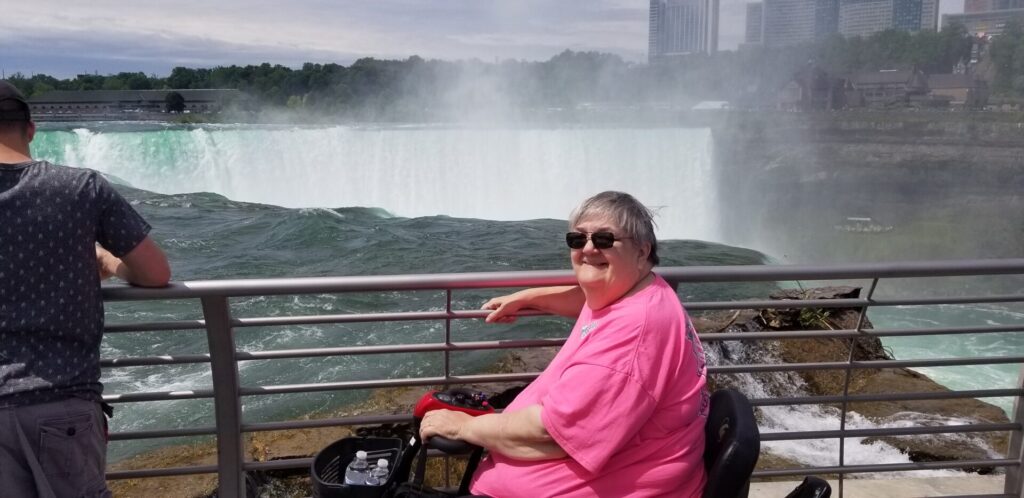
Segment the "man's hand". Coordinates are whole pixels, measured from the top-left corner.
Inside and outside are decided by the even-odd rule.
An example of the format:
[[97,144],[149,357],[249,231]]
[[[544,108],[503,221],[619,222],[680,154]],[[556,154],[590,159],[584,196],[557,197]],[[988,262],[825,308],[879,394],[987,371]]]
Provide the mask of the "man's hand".
[[150,237],[146,237],[131,251],[119,259],[102,247],[97,246],[97,261],[101,280],[111,276],[115,276],[131,284],[146,287],[162,287],[167,285],[171,275],[170,270],[166,257],[162,251]]
[[102,281],[117,275],[118,267],[123,264],[121,260],[112,254],[101,246],[97,244],[95,247],[96,251],[96,256],[99,273],[99,279]]

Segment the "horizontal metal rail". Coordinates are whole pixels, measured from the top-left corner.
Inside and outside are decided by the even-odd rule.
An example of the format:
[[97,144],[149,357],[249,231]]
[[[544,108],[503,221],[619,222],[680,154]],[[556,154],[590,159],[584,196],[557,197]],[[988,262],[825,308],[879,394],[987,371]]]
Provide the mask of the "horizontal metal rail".
[[206,466],[177,467],[169,468],[128,470],[114,471],[107,472],[106,478],[111,480],[178,476],[218,473],[218,466],[214,465],[208,465]]
[[[569,270],[540,271],[371,276],[322,277],[276,279],[212,280],[174,283],[163,289],[145,289],[119,285],[104,288],[104,298],[116,301],[195,298],[210,296],[255,296],[413,290],[492,289],[568,285],[575,284],[574,276]],[[657,273],[670,282],[693,283],[852,280],[997,275],[1024,274],[1024,258],[986,260],[916,261],[888,263],[864,263],[841,265],[706,266],[659,268]]]
[[[1012,459],[985,459],[983,460],[963,460],[936,462],[920,462],[904,464],[849,465],[839,467],[804,467],[788,469],[754,470],[752,478],[770,478],[827,474],[887,473],[896,472],[973,468],[1014,468],[1020,466],[1020,462]],[[107,472],[107,478],[112,480],[121,479],[191,475],[217,473],[217,466],[196,466],[192,467],[115,471]],[[307,468],[311,465],[313,458],[296,458],[292,459],[266,462],[247,462],[244,466],[245,470],[273,470]],[[986,495],[984,496],[1014,496],[1013,495]]]
[[102,397],[104,402],[109,403],[119,403],[180,400],[214,398],[214,391],[211,389],[196,389],[191,390],[156,392],[128,393],[124,394],[104,394]]
[[[413,345],[304,349],[252,352],[240,352],[235,355],[238,361],[314,357],[442,351],[505,349],[542,347],[556,347],[564,344],[565,339],[533,339],[525,340],[483,341],[446,344],[439,343],[435,344],[428,343]],[[874,329],[859,332],[851,329],[823,330],[799,330],[775,332],[748,332],[704,334],[701,338],[704,343],[741,340],[745,341],[775,339],[810,339],[872,337],[895,337],[999,333],[1024,331],[1024,327],[990,326],[972,327],[911,329]],[[210,363],[210,354],[193,354],[189,355],[169,355],[107,359],[101,361],[102,368],[183,364]]]
[[888,436],[926,435],[952,433],[998,432],[1018,430],[1020,426],[1014,423],[1005,423],[1001,424],[973,424],[961,425],[892,428],[854,429],[814,431],[775,432],[761,433],[761,441],[773,441],[825,439]]
[[206,330],[206,320],[180,320],[178,321],[142,322],[136,323],[107,323],[104,328],[104,333],[108,334],[115,333],[127,333],[157,331],[188,330]]
[[938,461],[930,462],[917,462],[897,464],[882,464],[806,467],[793,469],[761,470],[754,471],[753,476],[767,478],[774,477],[801,476],[819,474],[887,473],[891,472],[975,468],[996,468],[1001,467],[1014,468],[1020,466],[1020,462],[1012,459],[977,459],[973,460]]
[[[240,409],[247,397],[337,391],[530,381],[540,372],[490,373],[455,375],[451,373],[452,352],[560,347],[565,339],[529,339],[451,342],[451,323],[456,320],[481,320],[489,311],[452,309],[452,291],[488,288],[497,292],[512,288],[574,284],[574,276],[567,271],[477,273],[177,282],[164,289],[145,289],[116,285],[103,288],[107,301],[183,300],[216,304],[217,316],[200,319],[107,324],[105,333],[204,331],[218,350],[207,353],[162,355],[102,359],[102,368],[203,364],[220,365],[211,388],[158,392],[116,393],[103,396],[107,402],[120,403],[213,398],[218,407],[215,427],[161,428],[110,434],[114,441],[216,435],[220,445],[219,466],[204,466],[110,471],[108,479],[219,473],[220,496],[238,496],[245,485],[240,472],[309,467],[309,457],[267,462],[245,461],[240,441],[243,433],[410,422],[410,415],[367,414],[328,419],[243,423]],[[865,280],[979,276],[994,275],[1024,275],[1024,259],[878,263],[823,266],[758,266],[658,268],[658,273],[674,285],[738,282]],[[755,477],[778,477],[814,474],[847,474],[975,467],[1007,467],[1007,496],[1019,496],[1022,422],[1018,414],[1010,422],[928,426],[762,433],[763,441],[860,438],[1010,431],[1013,436],[1010,456],[1000,459],[867,465],[845,465],[840,452],[840,466],[756,471]],[[248,385],[238,380],[238,363],[294,359],[392,354],[444,354],[442,375],[279,385]],[[443,323],[445,342],[431,343],[241,351],[233,343],[233,329],[240,328],[413,321]],[[229,308],[217,308],[234,297],[439,290],[436,310],[260,317],[239,317]],[[688,311],[788,309],[866,309],[897,306],[952,306],[1024,302],[1024,294],[874,297],[869,293],[866,298],[720,301],[686,302]],[[905,337],[1005,333],[1022,333],[1024,326],[983,324],[958,327],[816,330],[703,333],[702,342],[825,339],[855,340],[860,337]],[[852,370],[1024,363],[1024,355],[1011,350],[1000,356],[888,360],[708,365],[710,375],[815,370]],[[878,401],[936,400],[997,397],[1023,397],[1024,383],[1013,388],[958,391],[802,396],[751,399],[753,406],[839,405]],[[524,311],[520,316],[538,316],[540,312]]]
[[838,395],[826,396],[791,397],[783,396],[772,398],[756,398],[749,400],[753,406],[787,406],[832,404],[846,400],[850,403],[884,401],[909,401],[955,399],[995,397],[1019,397],[1024,396],[1024,389],[990,389],[986,390],[946,391],[906,393],[854,394],[843,397]]
[[[341,356],[428,352],[444,352],[549,347],[558,347],[565,343],[564,339],[527,339],[519,340],[484,341],[453,343],[429,343],[402,345],[337,347],[329,348],[276,350],[255,352],[237,352],[234,357],[238,361],[246,361]],[[909,334],[904,331],[896,334],[880,333],[860,333],[850,330],[829,331],[803,331],[763,333],[759,332],[707,334],[701,338],[704,343],[741,340],[745,341],[775,339],[803,339],[848,338],[864,336],[886,337],[890,336],[931,335],[936,334]],[[856,368],[876,368],[880,365],[889,368],[916,366],[948,366],[956,364],[978,364],[1019,363],[1021,357],[986,356],[973,358],[953,358],[930,360],[908,360],[902,363],[886,360],[882,363],[858,362]],[[209,354],[171,355],[107,359],[101,361],[101,368],[120,367],[209,363],[211,358]],[[845,368],[846,362],[837,367],[833,364],[821,363],[790,364],[789,370]],[[952,335],[956,332],[946,332],[941,335]],[[975,363],[956,363],[962,361]]]
[[871,329],[859,331],[852,329],[778,331],[766,332],[724,332],[705,334],[700,337],[703,343],[737,340],[794,339],[812,339],[870,337],[905,337],[999,333],[1024,331],[1024,326],[974,326],[970,327],[944,327],[909,329]]
[[118,441],[180,437],[201,436],[216,435],[218,429],[215,426],[211,427],[203,427],[138,431],[130,431],[113,433],[109,434],[109,441]]
[[325,419],[317,419],[281,422],[269,422],[246,424],[242,426],[243,432],[256,432],[329,427],[409,423],[414,420],[411,414],[403,415],[371,415],[355,416]]
[[929,360],[872,360],[848,362],[825,362],[803,363],[729,365],[708,366],[708,373],[740,373],[763,372],[801,371],[814,370],[841,370],[848,367],[858,369],[900,368],[977,365],[992,364],[1015,364],[1024,363],[1024,356],[1009,356],[1005,357],[986,357],[948,358]]
[[[304,325],[414,321],[428,320],[422,317],[432,317],[432,320],[468,320],[485,318],[488,312],[479,310],[455,310],[450,315],[439,312],[418,312],[362,314],[356,316],[336,315],[318,315],[291,317],[279,317],[235,319],[230,322],[235,327],[264,327],[294,325]],[[862,335],[894,336],[901,335],[933,335],[975,333],[1018,332],[1024,330],[1024,326],[977,326],[975,327],[939,327],[924,329],[874,329],[858,332]],[[174,322],[140,322],[136,324],[109,324],[102,330],[106,333],[146,332],[161,331],[202,329],[206,327],[204,320]],[[802,300],[803,304],[793,304],[798,301],[788,301],[783,305],[773,300],[771,308],[818,307],[853,307],[851,306],[826,306],[831,300]],[[842,333],[856,332],[851,330],[809,331],[795,330],[782,332],[772,332],[776,335],[825,332]],[[728,301],[728,305],[721,306],[722,309],[745,309],[750,301]],[[530,317],[547,316],[542,313],[527,309],[519,313],[518,317]],[[733,337],[726,334],[711,335],[709,340],[726,340],[718,337]],[[693,312],[697,309],[688,302],[686,308]],[[348,320],[335,320],[346,316]],[[754,332],[742,332],[746,334],[758,334]],[[767,338],[780,338],[778,337],[759,336]]]
[[368,346],[310,349],[298,349],[271,351],[236,353],[236,359],[240,361],[245,360],[263,360],[328,356],[341,356],[371,354],[386,354],[420,352],[443,352],[489,350],[547,347],[559,347],[564,344],[565,339],[535,339],[527,340],[482,341],[478,342],[444,344],[444,343],[395,346]]

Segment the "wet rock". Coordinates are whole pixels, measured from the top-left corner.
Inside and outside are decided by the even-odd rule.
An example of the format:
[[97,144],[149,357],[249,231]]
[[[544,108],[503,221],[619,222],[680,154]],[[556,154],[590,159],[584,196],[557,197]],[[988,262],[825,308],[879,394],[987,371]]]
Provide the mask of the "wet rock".
[[[851,403],[847,409],[877,424],[890,427],[958,425],[976,423],[1003,423],[1009,421],[1002,409],[980,400],[970,399],[890,401]],[[854,339],[793,339],[761,342],[754,353],[747,352],[748,358],[730,358],[739,354],[729,350],[729,343],[706,342],[706,348],[726,363],[767,362],[772,358],[787,363],[847,362],[851,358],[860,361],[893,359],[877,338],[865,336]],[[867,317],[861,322],[859,308],[759,310],[730,317],[721,313],[705,315],[694,323],[702,333],[783,330],[854,330],[860,322],[862,331],[873,327]],[[894,446],[917,462],[996,458],[1002,457],[1008,449],[1009,433],[1004,432],[865,438],[864,445],[879,440]],[[945,392],[951,391],[921,374],[905,368],[851,369],[848,390],[850,394]],[[808,370],[787,374],[753,374],[769,395],[794,394],[794,385],[801,384],[805,395],[839,395],[846,389],[846,370]],[[855,287],[827,287],[804,290],[788,289],[772,293],[771,299],[846,299],[859,297],[860,289]],[[720,375],[714,382],[715,386],[736,385],[739,381]],[[992,472],[991,468],[977,467],[963,470],[984,473]]]
[[[851,404],[849,409],[885,426],[927,426],[964,425],[974,423],[1004,423],[1009,420],[1002,409],[974,398],[964,399],[892,401]],[[1002,458],[1008,450],[1009,432],[983,432],[973,433],[892,437],[877,438],[907,453],[913,461],[921,462],[975,459]],[[951,391],[921,374],[907,369],[884,369],[871,376],[858,390],[850,392],[866,394],[888,392],[946,392]],[[990,467],[971,467],[964,470],[986,474],[995,470]]]

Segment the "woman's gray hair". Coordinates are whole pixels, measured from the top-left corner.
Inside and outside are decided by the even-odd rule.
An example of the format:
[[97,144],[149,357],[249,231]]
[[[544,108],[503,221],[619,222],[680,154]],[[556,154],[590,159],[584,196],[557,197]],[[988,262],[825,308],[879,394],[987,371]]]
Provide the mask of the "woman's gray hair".
[[587,199],[578,207],[572,213],[569,220],[569,227],[572,231],[581,221],[595,217],[607,217],[614,221],[627,237],[631,237],[637,244],[649,243],[651,248],[648,258],[652,265],[658,265],[660,260],[657,254],[657,242],[654,231],[653,212],[628,193],[613,191],[605,191]]

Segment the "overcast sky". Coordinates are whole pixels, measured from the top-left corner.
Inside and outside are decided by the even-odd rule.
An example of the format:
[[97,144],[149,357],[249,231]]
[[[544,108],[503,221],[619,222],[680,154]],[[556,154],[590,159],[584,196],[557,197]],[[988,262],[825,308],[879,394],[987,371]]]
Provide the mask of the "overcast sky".
[[[305,62],[334,62],[347,65],[359,57],[405,58],[411,55],[452,60],[474,58],[485,60],[506,59],[545,60],[566,49],[612,52],[632,61],[646,61],[649,0],[173,0],[38,0],[19,2],[5,2],[0,22],[0,69],[6,75],[44,73],[63,78],[82,73],[107,74],[134,70],[165,77],[174,66],[201,67],[269,62],[295,67]],[[733,49],[742,40],[746,0],[721,0],[721,49]],[[943,0],[941,13],[962,12],[962,0]]]

